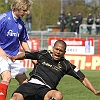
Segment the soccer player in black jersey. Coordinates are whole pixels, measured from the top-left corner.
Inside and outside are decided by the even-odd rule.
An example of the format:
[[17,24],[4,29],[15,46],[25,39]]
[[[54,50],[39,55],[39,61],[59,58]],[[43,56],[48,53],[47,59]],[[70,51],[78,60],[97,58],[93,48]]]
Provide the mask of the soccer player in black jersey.
[[10,57],[13,61],[23,59],[29,59],[36,60],[38,61],[34,68],[30,73],[30,80],[28,82],[21,85],[16,89],[12,96],[11,100],[62,100],[63,98],[62,93],[56,89],[56,87],[58,84],[60,80],[64,75],[68,75],[72,76],[78,80],[86,87],[90,90],[96,95],[100,95],[100,91],[96,90],[91,83],[85,76],[76,66],[72,64],[67,60],[64,57],[64,55],[66,51],[66,43],[64,41],[60,40],[56,41],[52,50],[52,52],[48,51],[49,50],[44,50],[36,52],[27,52],[27,51],[16,56],[12,57]]

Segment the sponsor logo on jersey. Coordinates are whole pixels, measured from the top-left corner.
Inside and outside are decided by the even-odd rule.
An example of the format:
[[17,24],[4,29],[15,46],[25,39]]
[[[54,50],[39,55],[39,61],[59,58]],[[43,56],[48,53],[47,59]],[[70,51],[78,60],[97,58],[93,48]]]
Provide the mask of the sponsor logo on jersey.
[[15,33],[11,30],[10,29],[7,33],[7,36],[10,36],[19,37],[19,33],[17,33],[19,32]]

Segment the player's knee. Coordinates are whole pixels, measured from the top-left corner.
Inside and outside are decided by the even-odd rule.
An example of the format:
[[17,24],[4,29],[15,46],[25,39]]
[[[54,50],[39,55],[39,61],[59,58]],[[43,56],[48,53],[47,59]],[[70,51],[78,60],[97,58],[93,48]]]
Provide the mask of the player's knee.
[[44,100],[49,100],[47,99],[54,100],[62,100],[63,98],[63,96],[61,92],[56,90],[51,90],[48,92],[47,93],[44,98]]
[[55,100],[62,100],[63,98],[63,97],[62,93],[58,91],[55,95],[54,99],[55,97]]
[[11,99],[9,100],[24,100],[23,97],[20,93],[14,93]]
[[14,93],[12,97],[10,100],[17,100],[17,97]]
[[1,74],[2,78],[2,81],[6,81],[6,82],[10,83],[11,77],[11,75],[9,71],[5,71]]
[[5,81],[9,83],[10,83],[11,77],[12,76],[7,76],[7,77],[3,79]]
[[63,96],[61,92],[59,91],[55,91],[55,90],[51,93],[53,93],[52,96],[53,99],[50,100],[62,100],[63,98]]

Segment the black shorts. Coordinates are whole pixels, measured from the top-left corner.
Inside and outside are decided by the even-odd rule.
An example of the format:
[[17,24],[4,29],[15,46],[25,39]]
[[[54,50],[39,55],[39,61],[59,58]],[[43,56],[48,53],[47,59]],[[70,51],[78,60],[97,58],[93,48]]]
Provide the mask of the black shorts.
[[51,89],[44,85],[42,85],[31,83],[27,82],[29,83],[25,83],[20,86],[16,89],[14,93],[21,93],[23,95],[24,99],[25,100],[44,100],[44,97],[47,92],[51,90]]

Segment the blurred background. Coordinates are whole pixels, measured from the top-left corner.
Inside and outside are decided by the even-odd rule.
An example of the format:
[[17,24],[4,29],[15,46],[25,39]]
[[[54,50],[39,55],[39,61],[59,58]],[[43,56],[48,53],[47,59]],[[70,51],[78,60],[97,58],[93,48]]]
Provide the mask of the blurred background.
[[[61,11],[64,10],[67,15],[68,12],[75,13],[81,12],[83,17],[84,17],[83,22],[83,23],[86,21],[84,21],[87,16],[89,12],[92,12],[95,17],[100,10],[100,0],[33,0],[33,5],[30,10],[32,15],[32,30],[46,30],[46,25],[56,25],[58,20],[58,17]],[[0,0],[0,13],[2,13],[10,10],[10,5],[12,0]]]

